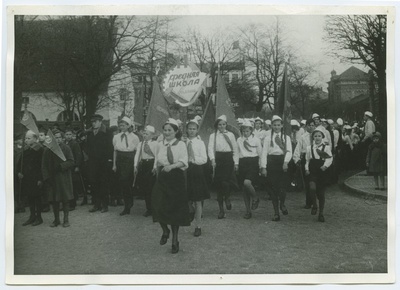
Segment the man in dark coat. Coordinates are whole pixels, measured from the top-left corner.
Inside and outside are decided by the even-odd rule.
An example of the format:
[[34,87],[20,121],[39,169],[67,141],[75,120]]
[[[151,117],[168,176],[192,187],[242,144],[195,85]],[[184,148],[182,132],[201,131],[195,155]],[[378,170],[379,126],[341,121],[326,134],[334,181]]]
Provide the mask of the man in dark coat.
[[106,131],[106,127],[102,124],[103,116],[96,114],[91,117],[92,127],[88,133],[86,146],[88,157],[88,175],[92,196],[95,200],[93,208],[88,211],[95,212],[101,210],[102,213],[108,211],[108,191],[107,189],[108,185],[107,170],[109,162],[112,162],[111,150],[112,144],[109,135]]
[[36,226],[42,224],[43,222],[41,215],[42,206],[41,201],[42,189],[41,191],[42,183],[42,173],[41,166],[43,150],[42,145],[37,142],[38,136],[33,131],[29,130],[26,134],[25,141],[26,146],[24,148],[22,154],[17,163],[18,178],[21,184],[21,192],[27,197],[30,211],[29,219],[23,223],[23,226],[30,225]]
[[74,133],[72,129],[66,129],[65,132],[65,144],[69,146],[73,154],[74,159],[75,163],[75,166],[72,172],[73,187],[73,191],[74,197],[71,201],[70,204],[70,210],[74,210],[76,206],[76,202],[78,198],[80,193],[83,191],[82,187],[81,166],[82,168],[83,158],[82,152],[80,146],[76,140],[73,140],[73,133]]
[[69,146],[65,145],[62,140],[63,139],[63,135],[61,131],[55,130],[53,134],[58,144],[66,159],[65,162],[50,149],[46,149],[43,154],[42,163],[42,168],[43,180],[48,197],[49,202],[53,203],[53,208],[55,220],[53,222],[50,226],[53,227],[57,227],[60,223],[59,211],[60,202],[62,203],[64,215],[63,227],[67,227],[70,226],[69,221],[69,202],[73,197],[73,188],[71,172],[75,165],[72,152]]

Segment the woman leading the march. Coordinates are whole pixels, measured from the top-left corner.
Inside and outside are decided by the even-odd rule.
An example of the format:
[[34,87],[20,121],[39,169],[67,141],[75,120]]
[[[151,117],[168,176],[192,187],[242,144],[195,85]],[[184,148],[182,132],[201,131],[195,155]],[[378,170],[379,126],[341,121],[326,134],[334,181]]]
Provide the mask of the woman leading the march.
[[189,208],[184,170],[188,168],[188,158],[187,149],[185,143],[175,138],[179,127],[177,121],[171,118],[163,125],[163,131],[164,139],[157,144],[156,155],[156,160],[154,170],[157,170],[157,179],[152,191],[152,213],[154,222],[159,222],[163,231],[160,242],[161,245],[166,244],[170,234],[170,230],[167,225],[171,225],[172,233],[172,253],[177,253],[179,250],[178,231],[180,226],[190,226],[190,221]]
[[238,188],[235,173],[238,169],[239,161],[238,146],[234,134],[226,130],[227,124],[227,119],[225,115],[221,115],[214,124],[215,132],[210,135],[208,147],[208,155],[214,170],[214,182],[218,190],[217,197],[219,209],[218,219],[223,219],[225,216],[223,205],[224,198],[227,210],[231,210],[232,207],[230,199],[230,193],[233,187]]

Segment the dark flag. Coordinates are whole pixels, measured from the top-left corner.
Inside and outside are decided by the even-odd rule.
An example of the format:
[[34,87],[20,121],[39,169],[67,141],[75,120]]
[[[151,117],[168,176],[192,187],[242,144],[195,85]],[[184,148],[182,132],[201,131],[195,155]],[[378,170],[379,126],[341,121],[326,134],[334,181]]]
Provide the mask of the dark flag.
[[156,134],[162,134],[162,127],[166,121],[171,117],[169,112],[168,105],[160,89],[160,87],[156,79],[157,78],[153,78],[153,85],[152,94],[149,106],[149,109],[145,124],[153,126],[156,130]]
[[139,124],[142,125],[144,124],[144,118],[143,114],[144,104],[144,89],[142,85],[141,87],[136,90],[135,91],[135,99],[134,118],[134,122]]
[[214,125],[216,119],[214,106],[212,101],[212,97],[210,97],[207,103],[203,117],[201,121],[198,134],[204,142],[206,146],[207,149],[210,135],[215,132]]
[[223,78],[218,70],[217,84],[216,101],[216,116],[217,118],[222,115],[226,115],[228,124],[226,129],[230,131],[235,135],[236,138],[240,137],[240,130],[239,130],[231,102]]
[[36,134],[39,135],[39,131],[33,118],[29,112],[25,110],[23,117],[21,121],[21,124],[25,126],[27,129],[32,131]]
[[49,129],[46,136],[45,141],[43,144],[55,154],[63,161],[66,161],[66,158],[55,138],[51,130]]
[[275,111],[277,115],[281,116],[283,121],[284,131],[286,135],[291,136],[291,124],[290,124],[292,116],[291,114],[290,93],[290,89],[288,77],[287,72],[287,65],[285,64],[283,76],[279,92],[279,96],[276,105]]

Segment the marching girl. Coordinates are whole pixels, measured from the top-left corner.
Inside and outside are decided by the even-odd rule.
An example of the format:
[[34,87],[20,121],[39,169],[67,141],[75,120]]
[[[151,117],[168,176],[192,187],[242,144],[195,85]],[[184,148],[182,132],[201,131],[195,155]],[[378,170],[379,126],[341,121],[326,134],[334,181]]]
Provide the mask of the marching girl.
[[186,141],[188,153],[188,160],[189,166],[187,172],[187,180],[188,200],[194,202],[195,209],[195,229],[194,236],[197,237],[201,235],[202,203],[206,199],[210,199],[207,183],[203,169],[205,164],[207,163],[207,157],[206,148],[204,143],[197,134],[198,133],[199,125],[197,120],[195,119],[189,121],[186,127],[186,130],[188,137]]
[[171,118],[163,125],[163,129],[164,141],[157,143],[155,167],[157,171],[157,179],[152,192],[152,213],[154,222],[159,222],[163,232],[160,241],[160,245],[166,244],[170,234],[170,230],[167,225],[171,225],[172,233],[172,253],[179,252],[178,230],[180,226],[190,226],[189,208],[184,170],[188,168],[188,160],[187,149],[185,143],[175,138],[179,127],[177,121]]
[[232,205],[230,199],[230,193],[233,187],[238,188],[235,173],[236,170],[237,172],[239,160],[237,143],[234,134],[226,130],[227,122],[226,116],[222,115],[215,122],[214,127],[216,131],[210,135],[208,147],[208,155],[211,161],[214,172],[214,182],[218,189],[217,197],[219,209],[218,219],[223,219],[225,215],[223,204],[225,198],[226,209],[231,211]]
[[325,198],[325,188],[328,180],[326,179],[329,178],[326,171],[331,165],[333,160],[331,151],[330,146],[323,143],[323,139],[325,138],[324,134],[320,129],[315,129],[312,134],[313,143],[307,147],[305,170],[307,175],[309,176],[310,188],[310,193],[312,201],[312,205],[311,214],[316,215],[318,208],[316,199],[318,198],[319,202],[319,212],[318,221],[323,222],[325,221],[323,213],[324,212]]
[[[260,139],[256,137],[252,134],[253,130],[252,124],[247,120],[240,126],[241,130],[242,136],[237,139],[237,141],[239,152],[239,183],[243,185],[243,195],[246,209],[246,213],[244,216],[245,219],[250,219],[252,216],[251,210],[254,210],[258,208],[259,201],[260,201],[252,184],[255,183],[259,175],[259,169],[260,159],[262,151],[262,147]],[[250,208],[250,202],[252,199],[252,204]]]
[[274,216],[272,221],[280,221],[279,209],[281,210],[283,215],[287,215],[288,211],[285,205],[286,193],[284,190],[285,186],[286,188],[288,164],[292,157],[292,145],[290,137],[283,133],[283,120],[275,114],[272,119],[272,130],[267,132],[264,142],[261,160],[261,172],[262,176],[267,177],[271,188],[270,187],[271,198],[274,210]]

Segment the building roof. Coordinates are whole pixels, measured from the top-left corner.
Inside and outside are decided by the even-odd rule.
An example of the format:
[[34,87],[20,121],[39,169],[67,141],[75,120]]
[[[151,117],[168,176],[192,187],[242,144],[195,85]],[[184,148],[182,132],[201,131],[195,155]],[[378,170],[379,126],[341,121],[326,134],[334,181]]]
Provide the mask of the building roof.
[[352,66],[337,77],[339,78],[337,79],[344,80],[368,80],[368,73],[366,73],[363,71],[353,66]]

